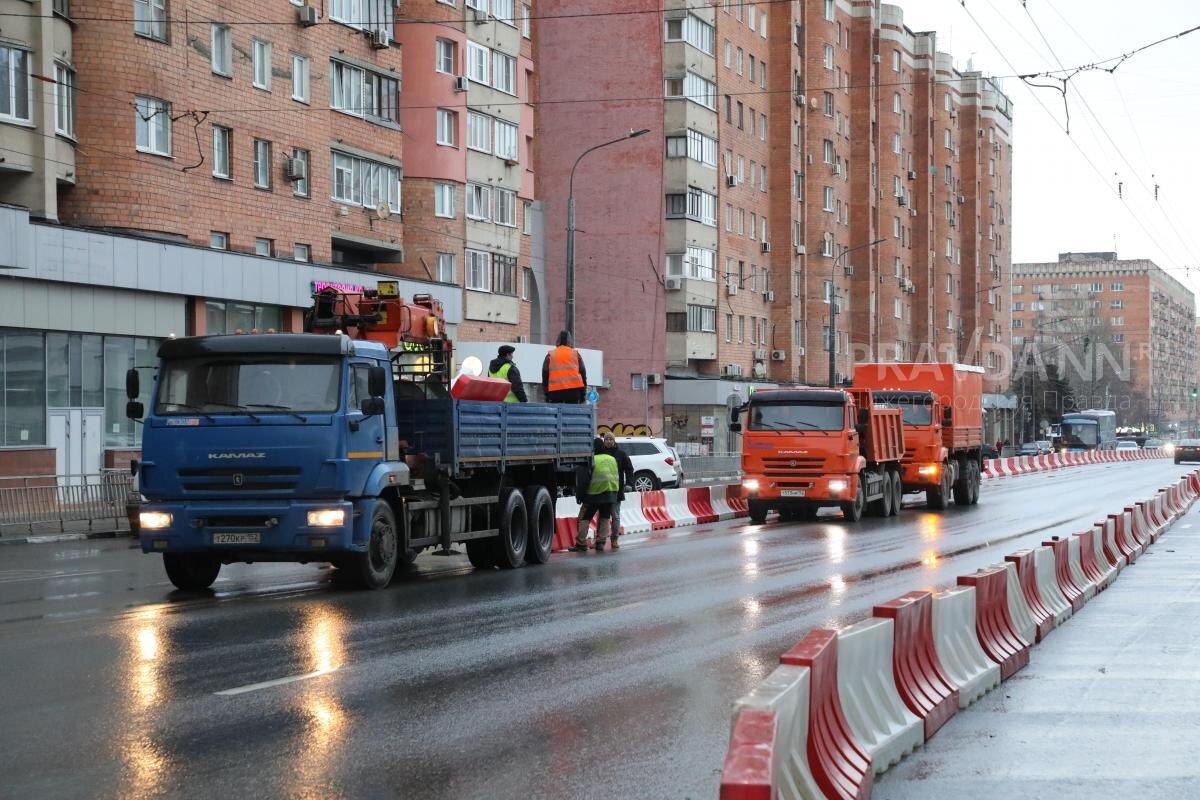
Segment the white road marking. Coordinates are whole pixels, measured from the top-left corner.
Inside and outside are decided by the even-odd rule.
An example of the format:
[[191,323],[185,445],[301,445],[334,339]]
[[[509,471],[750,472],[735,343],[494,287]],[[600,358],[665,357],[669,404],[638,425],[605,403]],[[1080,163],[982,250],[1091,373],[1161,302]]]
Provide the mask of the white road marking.
[[640,601],[631,603],[607,609],[603,609],[587,613],[586,616],[596,616],[605,615],[621,611],[629,610],[644,605],[646,601]]
[[111,569],[80,572],[41,572],[27,571],[34,574],[22,575],[18,577],[0,577],[0,584],[4,584],[37,580],[59,580],[79,578],[119,572],[120,570]]
[[329,670],[322,670],[285,677],[214,692],[218,696],[234,696],[273,687],[315,678],[335,672],[337,668]]

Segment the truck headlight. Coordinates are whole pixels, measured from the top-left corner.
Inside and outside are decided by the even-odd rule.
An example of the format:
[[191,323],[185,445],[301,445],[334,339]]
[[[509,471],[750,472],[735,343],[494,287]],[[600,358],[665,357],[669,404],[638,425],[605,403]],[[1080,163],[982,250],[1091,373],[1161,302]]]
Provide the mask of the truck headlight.
[[742,482],[742,486],[745,490],[750,491],[757,491],[760,487],[760,482],[756,479],[747,479]]
[[848,487],[848,482],[845,480],[839,479],[829,480],[828,487],[831,492],[838,493],[845,491]]
[[343,525],[345,520],[345,513],[344,509],[325,509],[311,510],[307,512],[307,524],[311,527],[338,527]]
[[152,511],[141,511],[139,514],[139,522],[141,529],[148,530],[160,530],[165,529],[171,526],[173,519],[172,514],[166,512]]
[[924,476],[936,477],[939,473],[939,466],[935,464],[930,465],[923,465],[918,468],[918,474]]

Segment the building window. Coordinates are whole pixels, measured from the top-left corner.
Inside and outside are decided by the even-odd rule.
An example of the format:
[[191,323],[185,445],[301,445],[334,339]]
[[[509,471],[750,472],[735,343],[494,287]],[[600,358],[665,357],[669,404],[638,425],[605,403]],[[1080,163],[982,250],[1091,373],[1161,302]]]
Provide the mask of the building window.
[[465,284],[467,289],[487,292],[491,290],[491,271],[490,254],[485,252],[466,249],[466,269]]
[[252,46],[252,68],[253,75],[252,82],[254,87],[265,90],[270,91],[272,78],[271,71],[272,49],[271,43],[255,39]]
[[29,55],[25,50],[0,46],[0,120],[31,122],[30,101],[31,90],[29,68]]
[[231,179],[231,144],[232,130],[226,127],[213,125],[213,168],[212,173],[214,177],[225,179]]
[[471,219],[482,221],[490,221],[491,215],[491,187],[478,184],[468,184],[466,188],[466,216]]
[[135,33],[144,36],[166,42],[167,34],[167,0],[134,0]]
[[[1115,282],[1110,285],[1110,290],[1114,292],[1124,292],[1124,286],[1123,282]],[[1014,292],[1016,291],[1016,287],[1014,287]]]
[[308,244],[296,243],[293,249],[293,260],[299,262],[311,262],[311,249]]
[[455,281],[455,262],[456,258],[454,253],[437,252],[435,260],[436,262],[436,279],[440,282],[453,284]]
[[708,166],[716,168],[717,164],[717,141],[697,131],[688,129],[687,134],[687,157]]
[[901,54],[899,50],[892,50],[892,68],[894,72],[901,72]]
[[392,209],[400,209],[400,170],[393,166],[333,151],[332,155],[333,173],[333,200],[375,209],[385,202]]
[[497,294],[512,296],[517,296],[517,266],[515,257],[495,254],[492,257],[492,291]]
[[833,164],[835,157],[834,144],[831,140],[825,139],[823,142],[823,161],[827,164]]
[[515,5],[514,0],[492,0],[492,15],[499,21],[511,26],[515,27]]
[[669,19],[665,21],[666,33],[665,37],[667,41],[684,41],[696,48],[709,55],[715,55],[715,29],[698,17],[692,14],[688,14],[680,18]]
[[339,62],[334,60],[331,64],[331,108],[372,121],[395,124],[399,122],[398,107],[399,82],[394,78]]
[[533,214],[532,203],[529,201],[522,201],[522,234],[531,236],[533,228]]
[[272,239],[259,237],[255,239],[255,254],[261,256],[273,256],[274,252],[274,243]]
[[516,85],[516,58],[497,51],[493,54],[493,88],[516,97],[517,92]]
[[167,156],[171,155],[171,107],[169,103],[155,98],[137,97],[135,101],[136,119],[136,149],[143,152]]
[[473,42],[468,42],[467,60],[468,78],[472,81],[490,86],[490,72],[491,60],[488,48]]
[[55,105],[55,131],[59,134],[74,138],[75,134],[75,116],[76,96],[75,75],[74,71],[64,65],[55,63],[55,87],[54,91]]
[[687,332],[695,332],[716,333],[716,308],[689,304],[686,311],[687,317]]
[[519,156],[518,149],[518,138],[519,130],[517,125],[497,119],[494,124],[495,152],[496,156],[506,160],[516,162]]
[[827,186],[823,188],[823,204],[822,211],[831,212],[834,210],[834,191],[832,187]]
[[307,104],[310,100],[310,61],[308,57],[292,54],[292,99]]
[[455,74],[456,50],[456,42],[440,38],[436,40],[435,51],[435,68],[437,72],[451,75]]
[[301,176],[293,179],[293,195],[299,197],[308,197],[310,193],[309,183],[310,167],[310,154],[308,150],[293,147],[291,158],[297,168],[295,174]]
[[712,110],[716,111],[716,84],[690,72],[686,72],[683,81],[683,93],[686,98]]
[[894,319],[903,319],[903,312],[902,301],[898,298],[894,298]]
[[467,148],[490,154],[492,152],[491,143],[492,127],[493,121],[491,117],[474,111],[468,111],[468,137]]
[[240,332],[249,332],[256,329],[260,331],[279,330],[282,322],[282,310],[279,306],[259,305],[247,303],[214,301],[210,300],[206,302],[206,333],[211,334],[226,334]]
[[394,0],[329,0],[327,6],[330,19],[360,30],[376,32],[383,36],[385,42],[390,42],[394,23]]
[[828,117],[834,117],[834,95],[830,92],[824,92],[824,114]]
[[823,65],[825,69],[830,70],[834,69],[834,47],[830,44],[827,43],[823,45]]
[[271,174],[270,170],[271,158],[271,143],[265,140],[255,139],[253,143],[253,178],[255,187],[269,190],[271,186]]
[[532,14],[531,7],[524,3],[521,7],[521,31],[524,38],[531,38],[531,22]]
[[686,253],[687,269],[687,277],[694,279],[710,282],[716,282],[716,252],[710,249],[689,246]]
[[501,188],[495,188],[495,212],[494,223],[509,227],[516,227],[516,192]]
[[212,231],[210,235],[209,247],[213,249],[222,250],[229,250],[229,238],[228,233]]
[[717,200],[716,195],[709,193],[695,187],[689,187],[687,197],[687,214],[689,218],[709,226],[716,227],[716,214]]
[[435,183],[434,187],[435,201],[435,216],[439,217],[452,219],[456,217],[456,185],[445,183]]
[[232,40],[231,29],[228,25],[215,24],[211,25],[211,68],[214,73],[228,77],[232,77]]
[[1124,320],[1123,316],[1119,316],[1115,317],[1110,317],[1110,324],[1115,327],[1119,327],[1124,325]]
[[1110,307],[1113,309],[1123,309],[1123,300],[1119,299],[1115,299],[1110,302]]
[[824,19],[828,21],[834,21],[835,17],[835,0],[824,0]]
[[451,146],[456,146],[457,116],[457,112],[445,109],[437,109],[436,141],[438,145]]

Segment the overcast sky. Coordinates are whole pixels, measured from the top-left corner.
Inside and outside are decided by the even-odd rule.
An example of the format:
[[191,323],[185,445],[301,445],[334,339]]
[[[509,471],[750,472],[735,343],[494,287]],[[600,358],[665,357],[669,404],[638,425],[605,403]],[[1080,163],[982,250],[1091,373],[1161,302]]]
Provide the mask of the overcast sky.
[[[1069,80],[1070,138],[1065,131],[1063,96],[1054,89],[1030,89],[1019,78],[1005,77],[1001,83],[1014,104],[1014,141],[1012,239],[1014,262],[1054,260],[1059,251],[1105,251],[1116,249],[1122,258],[1150,258],[1197,292],[1200,288],[1200,168],[1196,150],[1200,128],[1200,90],[1195,77],[1200,71],[1200,35],[1199,31],[1133,56],[1112,73],[1086,71]],[[965,9],[959,0],[898,0],[910,30],[938,30],[940,49],[952,53],[960,70],[973,58],[974,67],[995,75],[1010,76],[1081,65],[1113,57],[1200,24],[1200,3],[1188,0],[1025,0],[965,0]],[[1117,197],[1117,181],[1123,181],[1123,200]],[[1152,191],[1159,184],[1157,203]]]

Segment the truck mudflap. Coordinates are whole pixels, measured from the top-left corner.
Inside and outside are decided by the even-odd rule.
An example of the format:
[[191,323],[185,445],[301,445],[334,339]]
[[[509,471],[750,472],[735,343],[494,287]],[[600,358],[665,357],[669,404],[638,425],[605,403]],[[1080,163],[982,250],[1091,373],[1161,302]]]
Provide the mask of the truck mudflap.
[[224,560],[268,560],[273,553],[280,560],[301,560],[290,556],[306,556],[306,560],[320,560],[319,553],[361,550],[365,547],[367,524],[351,502],[343,500],[322,502],[256,503],[151,503],[141,506],[139,540],[143,553],[184,552],[203,552],[217,554]]

